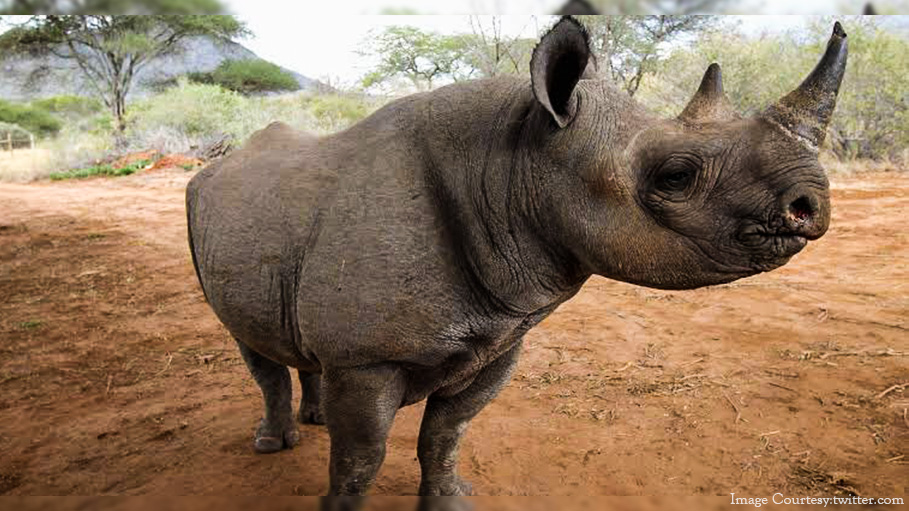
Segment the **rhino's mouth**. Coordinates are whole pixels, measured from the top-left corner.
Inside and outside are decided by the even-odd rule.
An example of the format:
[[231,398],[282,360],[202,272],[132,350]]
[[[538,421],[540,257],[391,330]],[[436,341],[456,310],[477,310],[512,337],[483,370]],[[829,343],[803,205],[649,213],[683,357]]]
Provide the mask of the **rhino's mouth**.
[[739,242],[753,253],[757,253],[765,256],[757,258],[763,263],[770,262],[767,260],[786,260],[801,251],[807,244],[807,238],[784,227],[772,229],[760,224],[750,224],[743,227],[736,236]]

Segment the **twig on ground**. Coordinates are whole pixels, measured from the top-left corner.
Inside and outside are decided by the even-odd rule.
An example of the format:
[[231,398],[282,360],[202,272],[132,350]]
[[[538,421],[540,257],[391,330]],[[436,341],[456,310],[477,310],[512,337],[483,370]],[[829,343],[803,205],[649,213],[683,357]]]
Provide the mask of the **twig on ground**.
[[735,418],[734,423],[738,423],[739,420],[743,420],[741,416],[741,413],[738,407],[726,393],[722,393],[725,398],[733,408],[736,413],[736,417]]
[[886,389],[877,395],[875,399],[881,399],[889,393],[897,389],[901,390],[907,386],[909,386],[909,383],[904,383],[900,384],[896,384]]
[[773,382],[768,382],[768,384],[782,389],[790,391],[795,393],[799,392],[789,387]]
[[621,368],[616,370],[616,372],[622,372],[626,370],[634,365],[633,361],[629,361]]
[[167,371],[171,364],[173,359],[173,354],[169,353],[168,352],[168,357],[165,365],[164,368],[155,375],[156,377],[161,375],[165,372]]

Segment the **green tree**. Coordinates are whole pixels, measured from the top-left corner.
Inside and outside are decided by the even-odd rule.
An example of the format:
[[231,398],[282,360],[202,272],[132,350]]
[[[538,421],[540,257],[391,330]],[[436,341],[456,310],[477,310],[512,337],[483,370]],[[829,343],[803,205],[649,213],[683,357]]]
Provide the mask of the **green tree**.
[[613,81],[633,97],[640,87],[644,77],[656,70],[666,46],[692,36],[702,33],[716,24],[716,18],[712,16],[670,15],[658,16],[579,16],[580,21],[587,27],[590,34],[592,48],[596,57],[600,72]]
[[46,52],[74,61],[85,76],[97,95],[110,110],[115,123],[117,143],[122,145],[126,126],[126,99],[138,71],[155,58],[179,50],[181,41],[193,36],[235,37],[246,33],[245,26],[231,15],[157,15],[139,16],[77,15],[42,15],[30,17],[27,22],[12,29],[0,37],[0,50]]
[[444,35],[426,31],[410,26],[389,26],[372,40],[370,50],[364,53],[379,57],[379,65],[362,79],[363,87],[368,88],[395,78],[407,78],[417,89],[431,89],[436,81],[443,78],[458,80],[470,77],[475,71],[466,61],[468,42],[466,36],[458,35]]

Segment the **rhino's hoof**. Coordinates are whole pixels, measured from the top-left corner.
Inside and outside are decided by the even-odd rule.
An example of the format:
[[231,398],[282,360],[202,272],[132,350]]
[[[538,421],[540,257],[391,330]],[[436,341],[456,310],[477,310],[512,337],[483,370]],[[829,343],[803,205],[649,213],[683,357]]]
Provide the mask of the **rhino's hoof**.
[[421,496],[419,502],[418,511],[472,511],[474,508],[473,503],[468,499],[457,496]]
[[295,428],[291,427],[278,435],[270,435],[261,433],[262,427],[256,434],[253,447],[256,453],[265,454],[277,452],[286,449],[290,449],[299,443],[299,433]]
[[317,406],[301,406],[297,415],[297,419],[299,423],[304,424],[322,425],[326,424],[324,416],[319,407]]
[[469,496],[473,495],[473,491],[472,484],[465,480],[456,476],[453,480],[440,484],[436,483],[434,484],[421,484],[420,494],[426,496]]

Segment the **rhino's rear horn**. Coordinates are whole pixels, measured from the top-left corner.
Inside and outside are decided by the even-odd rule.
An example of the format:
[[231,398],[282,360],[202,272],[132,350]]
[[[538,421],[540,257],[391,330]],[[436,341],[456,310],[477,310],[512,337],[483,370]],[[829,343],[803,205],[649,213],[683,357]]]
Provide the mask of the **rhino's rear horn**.
[[687,124],[703,124],[701,123],[736,119],[740,116],[733,109],[724,92],[722,80],[722,74],[720,66],[716,63],[712,63],[707,69],[696,93],[679,116],[679,120]]
[[846,34],[840,23],[836,22],[825,53],[814,69],[799,87],[782,98],[764,113],[765,118],[778,125],[791,135],[804,141],[814,148],[819,147],[823,141],[836,104],[837,95],[845,72],[848,51],[847,47]]

